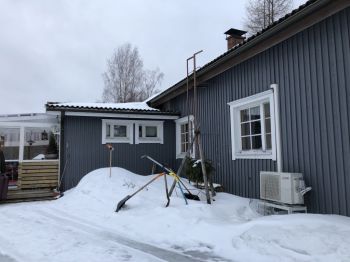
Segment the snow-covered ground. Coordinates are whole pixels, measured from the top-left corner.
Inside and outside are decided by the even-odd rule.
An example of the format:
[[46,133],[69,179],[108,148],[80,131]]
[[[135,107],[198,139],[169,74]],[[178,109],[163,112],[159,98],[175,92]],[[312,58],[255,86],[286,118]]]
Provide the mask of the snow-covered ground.
[[117,203],[127,195],[135,191],[152,178],[139,176],[121,168],[113,168],[112,177],[109,177],[109,169],[99,169],[85,176],[76,188],[66,192],[65,196],[55,201],[16,204],[0,206],[0,261],[23,261],[27,262],[52,261],[204,261],[350,261],[350,218],[333,215],[313,215],[309,214],[285,215],[262,217],[252,210],[249,200],[224,193],[218,194],[213,205],[208,205],[203,201],[192,201],[186,206],[179,193],[174,195],[168,208],[163,207],[166,202],[163,177],[127,202],[126,206],[119,213],[114,213]]

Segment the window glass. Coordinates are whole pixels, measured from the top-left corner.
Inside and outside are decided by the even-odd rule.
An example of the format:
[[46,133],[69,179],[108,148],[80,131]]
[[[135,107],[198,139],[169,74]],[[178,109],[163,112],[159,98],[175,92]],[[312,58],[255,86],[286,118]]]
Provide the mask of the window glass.
[[268,103],[264,103],[264,109],[265,127],[265,138],[266,150],[270,150],[272,149],[271,132],[271,121],[270,104]]
[[[271,149],[271,126],[270,107],[269,103],[264,103],[264,104],[241,110],[240,109],[241,127],[241,151],[256,150],[263,150],[263,142],[262,138],[266,139],[265,140],[265,149]],[[264,121],[265,127],[265,134],[262,134],[262,121]]]
[[256,150],[261,149],[262,149],[262,142],[261,135],[257,136],[253,136],[251,137],[252,139],[252,149]]
[[123,125],[114,125],[114,129],[113,136],[116,137],[127,137],[127,126]]
[[257,134],[261,134],[261,122],[259,121],[253,121],[255,122],[251,122],[251,133],[252,135]]
[[109,137],[107,138],[111,137],[111,131],[110,133],[111,129],[111,125],[110,124],[106,124],[106,137]]
[[241,135],[244,136],[250,135],[250,123],[242,123],[241,126]]
[[271,134],[267,134],[266,137],[266,148],[267,150],[271,150],[272,148]]
[[3,150],[5,158],[5,160],[18,160],[19,158],[20,137],[20,129],[18,128],[0,128],[0,139],[4,145]]
[[270,103],[264,103],[264,110],[265,118],[270,117]]
[[248,137],[243,137],[242,140],[242,150],[251,150],[251,143],[249,135]]
[[142,132],[143,134],[142,130],[142,126],[140,124],[139,129],[139,137],[143,137]]
[[145,129],[146,137],[157,137],[157,127],[155,126],[146,126]]
[[24,137],[24,145],[23,160],[35,160],[54,159],[58,159],[58,153],[57,136],[48,130],[49,128],[30,127],[26,127],[24,131],[25,136]]
[[249,121],[249,109],[245,109],[247,110],[241,110],[241,122],[244,122]]
[[255,120],[260,119],[260,107],[258,106],[256,107],[250,108],[250,120]]
[[189,138],[188,127],[188,123],[183,123],[185,124],[181,124],[181,152],[183,153],[187,152],[187,150],[189,146]]

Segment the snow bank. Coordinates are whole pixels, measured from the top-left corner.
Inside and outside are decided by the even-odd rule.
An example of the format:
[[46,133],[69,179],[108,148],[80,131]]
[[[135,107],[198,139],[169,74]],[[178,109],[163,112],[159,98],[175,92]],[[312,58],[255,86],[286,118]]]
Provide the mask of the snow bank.
[[[0,223],[3,227],[0,241],[7,245],[0,245],[0,254],[10,255],[16,254],[15,258],[21,261],[46,261],[48,256],[53,261],[78,261],[84,260],[95,261],[119,261],[121,252],[128,257],[125,250],[114,249],[115,245],[110,241],[116,237],[106,238],[107,232],[151,244],[155,246],[188,254],[212,254],[234,261],[350,261],[350,218],[333,215],[320,215],[304,214],[261,217],[250,206],[250,200],[224,193],[219,193],[212,205],[207,205],[205,201],[191,201],[186,205],[178,190],[171,199],[170,207],[165,208],[166,201],[163,178],[159,179],[126,203],[126,207],[117,213],[114,212],[118,202],[126,196],[132,193],[154,177],[152,176],[140,176],[121,168],[112,168],[112,178],[109,177],[109,168],[94,170],[84,177],[77,187],[65,193],[64,197],[56,201],[6,206],[0,206]],[[48,221],[51,215],[61,217],[53,220],[59,225],[50,225]],[[128,260],[141,261],[140,254],[135,254]],[[86,227],[93,228],[88,238],[84,232]],[[25,256],[15,253],[25,249]],[[26,249],[22,247],[23,240],[27,244]],[[10,249],[16,245],[22,249]],[[168,176],[168,183],[171,184],[172,178]],[[26,260],[20,260],[23,256]],[[192,187],[185,182],[188,187]]]
[[[187,252],[195,251],[210,252],[238,261],[250,261],[254,260],[265,261],[281,260],[288,261],[308,261],[312,260],[325,261],[335,261],[350,258],[350,252],[348,248],[350,244],[350,219],[346,217],[327,215],[318,215],[304,214],[261,217],[249,207],[249,199],[242,198],[224,193],[219,193],[212,205],[208,205],[203,201],[190,201],[187,207],[179,193],[171,198],[170,207],[164,208],[166,202],[163,177],[159,179],[126,203],[126,207],[118,213],[114,213],[118,201],[139,188],[154,176],[139,176],[121,168],[113,168],[112,177],[109,179],[109,169],[102,169],[94,171],[84,177],[77,187],[60,200],[59,204],[67,207],[82,208],[77,212],[85,213],[88,218],[101,219],[111,227],[117,227],[122,232],[137,239],[141,239],[168,248],[173,248]],[[168,177],[169,184],[173,181]]]

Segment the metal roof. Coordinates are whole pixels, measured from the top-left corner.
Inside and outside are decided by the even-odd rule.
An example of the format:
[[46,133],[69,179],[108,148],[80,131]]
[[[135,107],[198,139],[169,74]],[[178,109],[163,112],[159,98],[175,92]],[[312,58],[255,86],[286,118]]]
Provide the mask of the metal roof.
[[[235,46],[206,64],[196,71],[198,76],[205,73],[209,69],[216,64],[218,64],[222,61],[226,59],[227,57],[233,53],[239,52],[242,48],[248,46],[254,40],[256,40],[269,31],[274,28],[286,21],[290,19],[288,18],[294,17],[298,14],[303,12],[308,7],[318,2],[326,2],[326,0],[310,0],[305,3],[283,17],[273,23],[254,35],[251,36],[242,42],[242,43]],[[186,77],[178,82],[174,85],[170,87],[148,101],[148,102],[152,103],[174,91],[186,82]],[[226,31],[229,32],[230,30]]]
[[247,31],[245,31],[233,28],[230,28],[229,30],[224,33],[224,34],[232,36],[241,36],[247,33]]
[[161,111],[157,109],[149,107],[146,102],[119,103],[67,103],[51,102],[47,102],[46,107],[46,111],[74,111],[83,112],[81,111],[90,112],[116,113],[136,113],[159,114],[178,114],[175,112],[165,111]]

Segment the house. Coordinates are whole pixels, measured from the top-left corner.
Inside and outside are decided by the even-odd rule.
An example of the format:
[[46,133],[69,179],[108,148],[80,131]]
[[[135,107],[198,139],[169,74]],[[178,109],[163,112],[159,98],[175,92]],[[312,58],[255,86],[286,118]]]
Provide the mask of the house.
[[162,162],[170,166],[175,166],[175,151],[173,139],[175,136],[175,120],[179,118],[179,114],[167,111],[162,111],[149,107],[145,102],[131,103],[49,103],[46,104],[46,109],[48,114],[57,116],[60,120],[60,148],[61,185],[61,189],[66,190],[71,188],[77,185],[81,178],[89,172],[98,168],[109,166],[109,150],[106,145],[111,144],[115,148],[112,152],[112,165],[119,166],[140,174],[147,175],[152,173],[154,169],[153,164],[145,159],[140,159],[144,155],[150,155]]
[[[350,0],[311,0],[305,4],[256,35],[242,41],[242,33],[238,30],[228,30],[228,41],[230,46],[233,37],[239,43],[217,58],[205,65],[196,72],[198,85],[198,120],[200,124],[205,156],[214,162],[216,170],[215,181],[223,185],[228,192],[245,197],[259,198],[259,172],[277,170],[279,164],[284,172],[299,172],[303,174],[307,184],[312,187],[312,191],[306,196],[306,202],[310,212],[350,215],[350,38]],[[192,112],[188,112],[186,100],[186,78],[148,101],[150,106],[158,109],[180,112],[181,116],[176,125],[178,130]],[[180,144],[185,142],[178,131],[176,135],[176,158],[183,157],[184,148]],[[277,106],[274,91],[271,87],[277,87],[279,106]],[[193,90],[189,89],[190,101],[193,101]],[[280,130],[275,126],[280,121]]]
[[[45,161],[45,173],[50,167],[47,158],[35,159],[40,154],[24,156],[36,143],[27,142],[37,140],[48,132],[54,133],[59,146],[59,165],[49,170],[58,169],[60,174],[58,186],[65,190],[75,187],[84,175],[93,170],[110,165],[108,143],[114,147],[112,154],[112,164],[146,176],[154,171],[154,166],[141,156],[149,155],[161,162],[176,169],[184,156],[190,142],[194,117],[200,124],[203,149],[205,157],[212,160],[216,171],[214,181],[223,185],[227,192],[248,198],[259,198],[259,175],[261,171],[271,171],[298,172],[302,173],[308,186],[312,186],[312,191],[306,195],[306,203],[310,212],[350,215],[350,68],[350,0],[311,0],[254,36],[244,39],[244,31],[233,29],[227,30],[228,51],[196,71],[198,112],[195,116],[193,110],[187,110],[193,106],[193,75],[189,79],[188,103],[186,78],[145,102],[116,104],[94,103],[65,103],[47,102],[45,120],[35,119],[36,123],[28,125],[35,128],[41,120],[45,124],[25,139],[26,119],[10,124],[0,120],[0,127],[15,128],[21,142],[17,152],[19,164],[36,165],[36,169],[40,170],[40,161]],[[198,157],[198,150],[194,150],[191,157]],[[33,172],[24,171],[22,175]],[[35,134],[37,139],[30,139]]]

